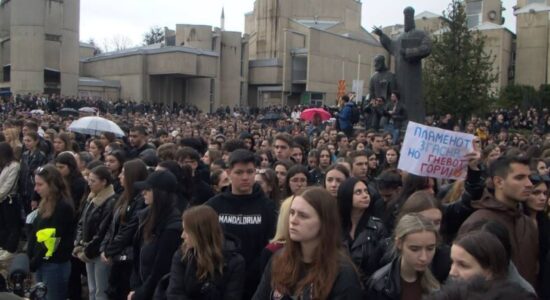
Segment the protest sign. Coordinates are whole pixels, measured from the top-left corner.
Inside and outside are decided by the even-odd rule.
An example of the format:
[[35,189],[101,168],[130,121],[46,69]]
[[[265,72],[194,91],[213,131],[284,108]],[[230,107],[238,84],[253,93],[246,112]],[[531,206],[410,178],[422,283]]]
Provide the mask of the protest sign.
[[409,122],[405,136],[400,158],[398,165],[398,169],[417,175],[445,179],[465,179],[467,171],[468,160],[463,157],[467,154],[474,150],[472,142],[475,136],[468,134],[445,130],[424,125],[413,122]]

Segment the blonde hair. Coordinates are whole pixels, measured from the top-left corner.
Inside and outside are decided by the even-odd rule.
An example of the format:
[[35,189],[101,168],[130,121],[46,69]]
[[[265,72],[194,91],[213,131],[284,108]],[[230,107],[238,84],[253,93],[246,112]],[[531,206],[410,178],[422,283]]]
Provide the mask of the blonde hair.
[[292,196],[287,198],[282,202],[280,207],[279,212],[277,223],[275,236],[273,238],[270,242],[273,243],[284,243],[286,240],[286,234],[289,229],[289,213],[291,204],[294,196]]
[[19,131],[15,128],[8,128],[3,131],[6,142],[8,142],[12,148],[13,149],[15,150],[16,147],[21,146],[22,146],[22,144],[19,139]]
[[[403,242],[408,235],[421,232],[433,232],[437,240],[438,236],[438,230],[432,221],[418,213],[412,213],[402,216],[395,229],[395,238],[394,251],[400,255],[399,251],[397,248],[398,241]],[[440,284],[434,276],[429,268],[422,274],[421,283],[422,289],[424,294],[432,293],[440,288]]]

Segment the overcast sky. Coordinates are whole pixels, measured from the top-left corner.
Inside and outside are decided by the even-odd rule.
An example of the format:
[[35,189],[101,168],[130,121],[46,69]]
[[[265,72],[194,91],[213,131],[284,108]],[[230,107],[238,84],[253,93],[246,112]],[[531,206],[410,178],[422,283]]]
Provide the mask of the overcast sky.
[[[253,0],[116,0],[81,0],[80,39],[85,42],[93,38],[99,46],[103,46],[105,42],[110,40],[115,36],[126,37],[131,45],[138,45],[142,43],[144,33],[152,26],[168,27],[174,29],[176,24],[195,24],[220,26],[221,8],[225,7],[226,30],[233,31],[244,31],[244,14],[253,10]],[[373,25],[384,26],[403,22],[403,8],[409,5],[414,7],[417,14],[427,10],[439,14],[447,8],[449,2],[442,0],[363,0],[362,13],[362,26],[369,30]],[[502,0],[505,8],[506,26],[515,33],[515,19],[512,8],[517,0]],[[305,1],[303,0],[286,0],[290,1]]]

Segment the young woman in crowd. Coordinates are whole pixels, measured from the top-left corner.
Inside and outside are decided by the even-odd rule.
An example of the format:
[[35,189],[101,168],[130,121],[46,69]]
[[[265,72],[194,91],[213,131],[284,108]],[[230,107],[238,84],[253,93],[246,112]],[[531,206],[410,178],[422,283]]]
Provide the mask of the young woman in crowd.
[[[417,213],[432,221],[439,233],[440,231],[443,218],[443,208],[439,201],[429,191],[417,191],[411,195],[403,205],[397,218],[398,221],[404,215],[412,213]],[[450,254],[450,247],[444,243],[438,243],[430,268],[437,280],[442,283],[447,279],[451,265]]]
[[340,186],[350,175],[349,170],[345,167],[339,164],[331,165],[327,170],[324,183],[325,188],[332,196],[336,198],[338,194],[338,190]]
[[67,151],[72,151],[72,141],[70,135],[67,133],[60,133],[54,136],[53,140],[54,158],[58,156],[61,153]]
[[259,169],[256,173],[255,178],[255,182],[259,184],[264,192],[270,200],[274,201],[278,206],[281,200],[278,178],[274,170],[268,168],[266,169]]
[[293,165],[292,161],[286,160],[281,160],[283,161],[278,161],[274,163],[272,167],[276,174],[278,179],[280,192],[284,194],[285,192],[285,182],[287,175],[288,171]]
[[22,155],[23,145],[21,142],[20,137],[20,131],[16,128],[8,128],[4,130],[3,129],[4,138],[5,136],[5,141],[12,147],[14,154],[14,156],[17,161],[20,161]]
[[134,265],[131,286],[132,291],[127,296],[127,300],[143,300],[152,298],[157,285],[164,275],[170,273],[171,260],[180,243],[179,239],[182,231],[181,214],[176,207],[177,197],[176,193],[177,179],[170,171],[155,171],[149,175],[145,181],[135,183],[134,187],[142,192],[147,207],[139,216],[139,228],[134,239],[134,257],[139,258],[134,260]]
[[373,273],[381,266],[380,261],[382,254],[379,250],[381,244],[387,236],[386,231],[381,219],[374,217],[369,211],[371,200],[370,192],[365,182],[353,177],[345,180],[339,187],[337,197],[343,236],[348,251],[353,261],[360,271],[364,279],[368,278]]
[[322,146],[324,147],[319,148],[319,164],[318,166],[322,174],[325,175],[328,168],[329,168],[333,161],[333,156],[331,150],[326,146]]
[[463,235],[456,238],[451,248],[451,254],[452,264],[449,275],[453,279],[469,280],[477,276],[480,276],[487,280],[501,280],[506,278],[508,274],[508,270],[509,260],[506,256],[506,252],[503,246],[495,236],[489,232],[478,230]]
[[[155,171],[170,171],[176,178],[178,182],[176,189],[176,193],[178,197],[178,200],[176,204],[177,208],[181,211],[183,211],[188,208],[192,201],[193,197],[198,197],[196,192],[196,188],[193,183],[193,172],[191,167],[187,165],[181,166],[174,160],[169,160],[160,162],[155,169]],[[218,170],[212,171],[217,172]]]
[[23,223],[21,218],[22,208],[22,200],[19,195],[18,186],[18,181],[20,170],[20,164],[15,158],[12,147],[6,142],[0,142],[0,247],[4,250],[0,256],[0,260],[4,261],[12,257],[18,249],[19,241],[21,234]]
[[288,198],[282,202],[279,208],[276,231],[274,237],[270,241],[268,245],[264,248],[261,254],[260,261],[260,270],[264,270],[267,265],[271,259],[272,255],[284,247],[286,240],[287,233],[289,229],[289,214],[290,206],[292,202],[292,198]]
[[99,166],[91,170],[88,179],[88,183],[90,191],[85,205],[83,209],[77,229],[77,234],[75,240],[75,247],[73,251],[73,256],[77,257],[86,264],[89,294],[89,300],[109,299],[106,293],[108,286],[108,280],[110,272],[110,265],[101,260],[100,253],[101,244],[105,236],[112,218],[113,208],[116,201],[116,195],[112,183],[113,181],[110,170],[104,166]]
[[69,152],[63,152],[56,156],[55,163],[57,168],[62,175],[65,180],[70,188],[71,196],[74,202],[75,211],[79,212],[81,206],[82,200],[84,196],[88,190],[88,185],[82,174],[78,168],[76,159],[73,153]]
[[213,173],[212,171],[210,177],[210,181],[212,188],[213,192],[216,194],[221,192],[230,185],[229,177],[228,176],[226,171],[224,170],[215,170]]
[[38,167],[45,165],[48,161],[45,153],[40,150],[39,146],[39,141],[40,137],[36,132],[32,131],[28,131],[23,138],[23,142],[25,146],[26,151],[22,155],[21,162],[26,165],[26,170],[20,175],[25,182],[23,183],[25,187],[24,190],[28,193],[23,196],[23,203],[27,212],[31,207],[32,209],[36,208],[37,203],[33,202],[31,203],[32,190],[34,185],[34,174]]
[[525,203],[525,213],[530,216],[533,222],[537,227],[539,235],[539,285],[541,292],[546,296],[550,296],[550,288],[546,287],[546,283],[550,276],[550,219],[548,213],[548,194],[550,182],[550,177],[533,173],[529,178],[533,186],[533,188],[530,196]]
[[306,167],[298,164],[291,167],[288,171],[287,175],[285,179],[285,197],[294,197],[298,194],[305,188],[307,187],[308,183],[308,171]]
[[341,238],[337,205],[332,196],[325,190],[321,188],[311,188],[304,191],[293,199],[290,209],[289,226],[284,247],[273,256],[270,264],[266,267],[260,283],[253,298],[256,300],[293,298],[310,299],[362,299],[362,291],[358,276],[349,258],[340,251]]
[[70,198],[69,190],[62,176],[54,165],[47,165],[37,169],[35,177],[35,190],[41,199],[36,217],[32,224],[31,232],[28,243],[27,252],[30,262],[30,270],[36,273],[36,281],[45,283],[48,288],[46,298],[48,300],[67,299],[67,290],[71,268],[70,260],[73,244],[75,231],[73,202]]
[[123,192],[123,188],[120,181],[119,177],[126,159],[125,153],[121,150],[115,150],[105,154],[105,165],[109,170],[113,179],[113,187],[116,194],[119,195]]
[[[74,226],[77,226],[78,221],[80,214],[84,197],[88,191],[88,185],[77,166],[76,160],[74,156],[71,152],[61,152],[55,159],[55,165],[67,184],[70,188],[70,194],[75,210],[75,215]],[[81,275],[86,273],[85,268],[85,263],[75,257],[71,257],[71,273],[69,281],[68,297],[71,299],[80,299],[82,292]]]
[[397,167],[399,160],[400,156],[400,152],[397,147],[390,147],[386,152],[384,166],[383,164],[382,170],[391,169],[397,169]]
[[134,183],[145,180],[148,174],[146,165],[140,160],[136,159],[124,163],[121,174],[119,175],[120,181],[124,191],[120,196],[115,204],[112,220],[101,245],[101,258],[104,263],[111,265],[111,270],[107,293],[110,299],[119,300],[126,300],[127,296],[130,291],[130,277],[132,273],[133,264],[135,259],[132,245],[134,236],[138,229],[138,212],[145,207],[144,199],[141,193],[134,188]]
[[183,214],[182,223],[184,230],[182,236],[183,243],[180,249],[175,252],[172,261],[169,278],[169,282],[166,292],[166,299],[188,299],[207,300],[211,299],[240,300],[243,292],[245,271],[244,266],[244,259],[238,252],[238,242],[224,235],[216,213],[211,207],[202,205],[190,208]]
[[397,223],[394,234],[394,251],[396,251],[397,255],[392,262],[375,272],[369,280],[367,291],[367,299],[372,300],[398,300],[403,299],[420,300],[423,296],[428,295],[439,289],[440,285],[436,278],[432,274],[429,267],[435,253],[436,247],[438,240],[438,230],[431,220],[419,214],[406,214]]
[[92,156],[93,160],[97,160],[102,161],[104,160],[104,146],[99,139],[93,139],[89,141],[88,151]]

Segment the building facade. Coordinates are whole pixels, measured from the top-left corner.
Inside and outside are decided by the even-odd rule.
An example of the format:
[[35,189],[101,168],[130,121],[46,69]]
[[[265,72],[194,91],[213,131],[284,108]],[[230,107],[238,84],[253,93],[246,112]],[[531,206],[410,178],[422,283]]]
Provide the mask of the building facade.
[[[295,1],[255,0],[253,11],[245,15],[245,32],[249,38],[249,67],[248,106],[289,105],[317,103],[334,104],[338,90],[338,80],[345,80],[347,89],[351,90],[353,80],[359,79],[367,82],[374,70],[372,64],[374,56],[385,52],[376,39],[361,26],[361,2],[354,0],[343,0],[339,1],[327,0]],[[364,91],[369,87],[364,86]]]
[[45,92],[50,94],[77,95],[79,76],[79,22],[80,0],[0,0],[0,65],[3,69],[0,73],[0,88],[9,89],[18,93],[41,93]]

